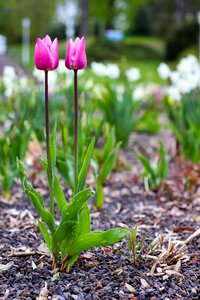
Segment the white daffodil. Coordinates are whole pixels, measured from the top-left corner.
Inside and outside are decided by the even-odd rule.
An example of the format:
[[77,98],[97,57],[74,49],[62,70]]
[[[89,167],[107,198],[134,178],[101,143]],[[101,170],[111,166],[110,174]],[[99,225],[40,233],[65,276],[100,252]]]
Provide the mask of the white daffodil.
[[140,70],[137,68],[133,68],[135,67],[128,69],[125,73],[128,80],[129,81],[133,82],[139,80],[141,77]]
[[159,76],[164,80],[168,79],[170,77],[171,73],[171,71],[169,67],[166,63],[162,62],[162,64],[161,62],[157,69]]

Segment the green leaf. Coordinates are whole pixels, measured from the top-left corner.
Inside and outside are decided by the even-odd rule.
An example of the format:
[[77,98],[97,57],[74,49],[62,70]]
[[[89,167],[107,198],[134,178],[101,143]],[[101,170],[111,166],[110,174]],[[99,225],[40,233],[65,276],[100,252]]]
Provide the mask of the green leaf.
[[67,183],[72,190],[74,189],[74,174],[73,165],[71,161],[69,160],[63,161],[59,159],[57,161],[57,168],[61,175]]
[[151,164],[145,156],[141,153],[137,151],[134,151],[134,153],[141,162],[147,173],[147,174],[149,173],[152,177],[155,181],[157,176],[155,171],[152,167]]
[[72,199],[70,203],[65,206],[62,212],[62,222],[65,222],[70,220],[72,221],[76,221],[78,216],[78,213],[79,211],[86,202],[94,195],[94,191],[92,189],[88,188],[87,188],[76,194]]
[[[61,246],[61,254],[63,260],[68,254],[68,250],[72,242],[73,243],[76,238],[83,234],[90,232],[90,214],[89,209],[87,204],[86,204],[79,210],[77,218],[77,222],[75,226],[68,237],[64,240]],[[76,260],[78,257],[75,259]],[[73,262],[73,259],[72,260]]]
[[45,242],[47,246],[50,251],[51,253],[52,251],[52,240],[51,236],[48,231],[45,225],[39,220],[38,221],[38,226],[44,238]]
[[121,145],[121,141],[120,143],[119,141],[113,150],[105,160],[102,165],[99,176],[99,180],[102,184],[104,183],[106,178],[110,173],[114,167],[115,165],[116,157]]
[[79,192],[83,189],[85,181],[85,180],[87,173],[90,162],[94,148],[95,143],[95,139],[94,137],[90,143],[85,156],[84,159],[81,169],[78,175],[78,181],[77,192]]
[[56,230],[56,226],[54,220],[54,219],[51,213],[42,206],[40,202],[38,197],[36,196],[38,195],[29,191],[28,192],[28,196],[36,210],[43,220],[47,225],[52,234],[54,234],[55,230]]
[[69,255],[73,256],[81,252],[97,246],[104,246],[111,245],[118,242],[122,239],[128,236],[129,232],[125,229],[109,229],[109,230],[102,232],[92,232],[84,234],[79,237],[72,243],[70,248],[69,251]]
[[66,221],[68,222],[61,223],[57,229],[53,237],[52,242],[52,253],[55,255],[59,253],[62,241],[68,238],[68,236],[70,236],[74,226],[76,225],[76,223],[71,221]]
[[168,174],[168,165],[166,157],[166,152],[165,150],[162,142],[160,142],[159,155],[160,153],[160,159],[158,163],[158,175],[160,176],[161,180],[163,180],[167,178]]
[[42,207],[45,208],[44,202],[41,196],[32,186],[30,182],[28,182],[27,177],[25,173],[23,165],[21,161],[17,158],[17,163],[18,173],[24,190],[28,197],[28,192],[30,192],[35,195],[35,196]]
[[98,179],[96,185],[95,201],[94,203],[97,208],[100,209],[101,209],[104,203],[104,198],[103,187],[100,181]]
[[78,237],[83,234],[90,232],[91,228],[90,223],[91,222],[90,215],[89,207],[88,206],[86,202],[79,212],[78,221],[78,222],[75,228],[74,233],[74,238],[75,240],[77,236]]
[[[63,191],[61,186],[60,185],[59,181],[56,175],[54,175],[54,196],[55,196],[58,207],[59,210],[62,215],[62,211],[65,206],[66,206],[67,202]],[[40,159],[40,162],[43,168],[46,172],[47,174],[47,170],[48,166],[46,162],[42,159]]]
[[115,129],[114,126],[111,130],[111,131],[108,137],[106,138],[106,142],[104,146],[104,152],[103,157],[106,158],[107,158],[107,157],[113,149],[114,146],[116,141],[115,134]]

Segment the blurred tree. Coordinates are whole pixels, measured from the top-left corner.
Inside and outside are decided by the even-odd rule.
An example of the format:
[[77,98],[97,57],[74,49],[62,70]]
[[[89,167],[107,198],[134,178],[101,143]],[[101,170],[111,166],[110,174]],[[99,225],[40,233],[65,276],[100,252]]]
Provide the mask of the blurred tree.
[[89,0],[80,0],[80,8],[81,12],[80,23],[79,35],[82,36],[87,36],[88,34],[89,17]]
[[165,37],[169,37],[172,33],[184,23],[186,18],[190,17],[191,18],[196,19],[196,15],[198,10],[200,10],[200,1],[198,0],[189,0],[191,1],[185,0],[151,0],[151,4],[153,11],[154,20],[153,21],[153,25],[154,33],[161,36]]
[[52,22],[54,16],[56,11],[56,0],[34,0],[30,1],[26,0],[22,0],[18,1],[14,0],[9,0],[5,1],[1,1],[0,7],[1,15],[3,15],[3,20],[0,24],[2,32],[8,37],[8,41],[12,42],[21,41],[22,26],[21,22],[24,17],[30,18],[31,22],[31,39],[34,40],[38,36],[44,35],[47,31]]

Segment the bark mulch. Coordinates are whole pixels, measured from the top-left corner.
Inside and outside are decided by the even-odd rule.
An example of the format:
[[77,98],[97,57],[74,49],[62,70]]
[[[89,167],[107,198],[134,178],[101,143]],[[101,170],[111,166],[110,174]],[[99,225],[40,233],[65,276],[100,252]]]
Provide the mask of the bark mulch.
[[[102,211],[96,211],[90,202],[92,217],[92,230],[103,230],[114,227],[128,226],[130,229],[137,224],[138,238],[145,236],[141,259],[135,267],[133,257],[127,247],[129,241],[125,240],[111,247],[97,248],[84,252],[68,273],[52,272],[51,266],[52,260],[48,255],[41,236],[37,226],[37,214],[22,191],[20,185],[16,182],[12,191],[12,199],[7,200],[1,195],[0,202],[0,299],[37,299],[41,300],[50,299],[58,300],[71,299],[130,299],[134,300],[145,299],[158,300],[181,299],[200,300],[200,248],[199,237],[192,239],[178,255],[174,253],[177,241],[184,241],[200,228],[200,193],[198,175],[190,191],[184,179],[183,163],[171,161],[171,165],[175,173],[170,175],[170,179],[159,193],[146,192],[138,177],[141,168],[131,151],[134,146],[146,148],[145,143],[149,145],[149,155],[153,156],[158,146],[157,140],[144,136],[133,136],[130,141],[129,150],[124,153],[132,165],[132,170],[113,173],[104,187],[105,201]],[[169,155],[172,148],[171,137],[163,135],[158,138],[164,139]],[[154,240],[159,237],[157,244],[158,249],[151,253],[149,246]],[[46,197],[47,193],[42,181],[37,180],[38,186]]]

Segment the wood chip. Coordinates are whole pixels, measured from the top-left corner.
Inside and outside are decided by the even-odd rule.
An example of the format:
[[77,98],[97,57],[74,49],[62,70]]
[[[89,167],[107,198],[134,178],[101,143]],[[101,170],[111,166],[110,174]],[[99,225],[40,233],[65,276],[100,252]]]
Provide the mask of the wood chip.
[[113,272],[117,275],[119,275],[123,273],[123,269],[119,268],[121,269],[117,269]]
[[45,286],[41,289],[39,295],[36,299],[37,300],[48,300],[48,295],[47,282],[45,282]]
[[146,280],[142,278],[141,277],[140,281],[144,289],[145,288],[150,288],[150,286]]
[[131,285],[127,283],[125,283],[125,287],[132,293],[136,293],[136,292],[135,288]]
[[13,260],[12,262],[11,260],[10,262],[4,265],[5,264],[0,264],[0,272],[6,271],[10,269],[14,264]]

